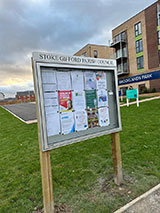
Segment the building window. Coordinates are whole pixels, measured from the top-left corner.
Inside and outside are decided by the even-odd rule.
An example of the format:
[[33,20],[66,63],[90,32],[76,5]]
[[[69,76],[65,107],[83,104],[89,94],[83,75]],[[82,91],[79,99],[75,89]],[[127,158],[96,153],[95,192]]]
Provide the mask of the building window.
[[118,42],[122,41],[126,41],[126,32],[125,31],[119,34],[114,37],[114,41],[115,43]]
[[143,51],[142,39],[138,40],[136,42],[136,53],[138,53],[142,51]]
[[141,28],[141,22],[140,22],[136,24],[135,25],[135,36],[137,36],[141,34],[142,33]]
[[98,53],[97,50],[94,50],[94,58],[97,58],[98,57]]
[[160,50],[158,51],[159,59],[159,65],[160,63]]
[[160,24],[160,4],[157,4],[157,26],[159,26]]
[[158,36],[158,45],[160,45],[160,31],[157,32]]
[[144,68],[144,63],[143,56],[139,56],[141,57],[137,57],[137,68],[138,70]]

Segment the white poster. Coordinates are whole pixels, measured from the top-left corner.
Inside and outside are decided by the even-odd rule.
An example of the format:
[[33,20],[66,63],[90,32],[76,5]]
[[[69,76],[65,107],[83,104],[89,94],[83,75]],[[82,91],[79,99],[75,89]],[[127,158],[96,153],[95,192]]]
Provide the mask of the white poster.
[[84,85],[83,72],[77,71],[73,71],[71,72],[72,84],[72,89],[78,91],[83,91],[84,89]]
[[98,103],[98,107],[108,106],[108,98],[107,91],[105,90],[99,90],[97,91]]
[[70,72],[57,72],[57,76],[58,90],[60,91],[67,90],[71,90],[71,83]]
[[86,111],[76,111],[75,114],[75,130],[77,131],[86,130],[88,127],[88,120]]
[[109,112],[108,107],[103,107],[98,109],[99,120],[99,124],[101,127],[106,126],[108,126],[110,123],[109,116]]
[[73,91],[72,93],[73,107],[74,110],[84,110],[86,108],[85,99],[85,95],[84,91],[78,92],[80,91]]
[[56,113],[59,111],[58,105],[53,105],[51,106],[46,106],[45,109],[45,114],[47,115],[51,114]]
[[44,99],[44,103],[45,107],[47,106],[58,105],[58,99],[56,98],[52,98],[54,99]]
[[85,90],[89,90],[96,89],[96,77],[94,72],[84,72],[85,84]]
[[46,92],[55,92],[57,88],[57,87],[56,83],[51,83],[53,84],[43,84],[43,91]]
[[62,132],[60,133],[65,134],[73,133],[75,130],[75,125],[73,113],[72,111],[67,111],[69,112],[63,112],[60,114],[61,124]]
[[59,114],[57,113],[52,114],[46,115],[46,120],[47,130],[47,134],[48,138],[50,136],[56,135],[60,133],[60,127]]
[[96,80],[97,88],[98,90],[103,89],[103,90],[108,88],[107,87],[106,73],[101,71],[100,72],[96,72]]
[[58,98],[58,93],[56,92],[44,92],[44,98],[47,99]]
[[42,71],[42,79],[43,85],[45,83],[50,84],[48,83],[52,83],[56,84],[56,72],[54,71]]

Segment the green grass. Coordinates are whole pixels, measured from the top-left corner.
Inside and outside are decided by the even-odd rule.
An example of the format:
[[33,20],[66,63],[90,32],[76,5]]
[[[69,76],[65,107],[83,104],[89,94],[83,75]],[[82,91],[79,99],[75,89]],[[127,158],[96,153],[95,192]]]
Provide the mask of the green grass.
[[[105,136],[59,148],[51,151],[51,155],[53,182],[54,198],[56,209],[66,209],[67,212],[82,213],[108,213],[112,212],[159,183],[160,179],[160,161],[159,157],[160,149],[160,100],[155,100],[145,103],[141,103],[138,109],[135,104],[129,107],[121,107],[121,113],[123,130],[121,133],[121,146],[124,180],[124,184],[120,187],[115,185],[113,179],[113,173],[112,156],[110,140],[110,136]],[[0,213],[12,213],[16,212],[20,213],[33,212],[34,208],[41,209],[43,208],[40,167],[37,131],[37,124],[26,125],[0,107],[0,201]]]
[[[154,97],[156,96],[141,96],[143,97],[139,97],[139,101],[140,100],[148,99]],[[119,102],[122,104],[127,103],[126,97],[125,99],[124,97],[122,102],[120,97],[119,99]],[[129,102],[133,102],[137,100],[136,99],[130,99]]]

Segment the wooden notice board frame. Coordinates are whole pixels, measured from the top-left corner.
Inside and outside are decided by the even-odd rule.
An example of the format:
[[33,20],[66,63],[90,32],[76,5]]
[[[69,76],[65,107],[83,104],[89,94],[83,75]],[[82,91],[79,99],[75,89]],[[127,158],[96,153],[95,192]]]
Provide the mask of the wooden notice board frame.
[[[114,180],[117,185],[121,184],[123,180],[122,169],[122,165],[120,147],[120,136],[119,132],[122,128],[121,124],[120,111],[118,89],[117,77],[116,60],[95,58],[81,57],[75,56],[61,55],[53,53],[34,52],[32,55],[32,64],[35,90],[38,127],[40,154],[42,181],[43,198],[44,206],[44,212],[49,213],[54,212],[53,192],[52,179],[51,165],[50,160],[50,150],[63,146],[100,136],[108,134],[111,134],[112,149],[112,153],[114,172]],[[63,71],[64,72],[69,72],[80,71],[84,73],[87,72],[102,72],[106,74],[107,80],[107,86],[108,86],[106,90],[108,99],[109,124],[107,127],[102,126],[94,128],[87,129],[79,132],[74,132],[70,134],[63,135],[62,132],[55,136],[49,136],[49,131],[47,128],[47,115],[45,105],[43,80],[42,78],[42,74],[47,67],[50,74],[54,70],[55,73]],[[56,92],[59,93],[58,89]]]

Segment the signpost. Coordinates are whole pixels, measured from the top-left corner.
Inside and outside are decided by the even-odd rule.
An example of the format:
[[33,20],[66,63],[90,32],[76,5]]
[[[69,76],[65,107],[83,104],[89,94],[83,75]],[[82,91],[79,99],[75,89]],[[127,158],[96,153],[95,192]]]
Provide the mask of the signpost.
[[139,107],[139,103],[138,94],[138,89],[128,89],[130,90],[126,90],[126,96],[127,102],[127,106],[129,106],[129,99],[136,99],[137,101],[137,107]]
[[81,57],[74,56],[60,55],[49,53],[33,53],[32,61],[34,82],[36,97],[37,113],[39,132],[39,141],[42,179],[42,183],[44,206],[44,211],[49,213],[54,211],[52,185],[52,178],[50,160],[50,150],[77,142],[103,135],[111,134],[112,148],[112,153],[114,168],[114,175],[115,183],[119,185],[123,182],[119,132],[121,128],[120,111],[117,81],[116,64],[115,60]]

